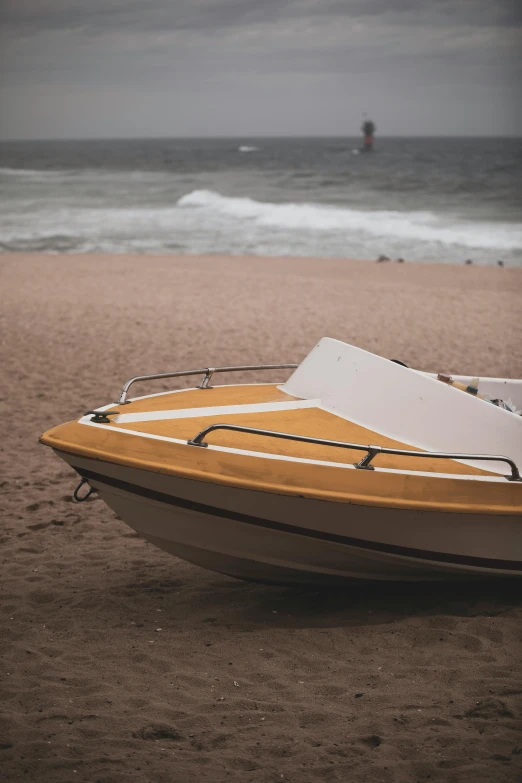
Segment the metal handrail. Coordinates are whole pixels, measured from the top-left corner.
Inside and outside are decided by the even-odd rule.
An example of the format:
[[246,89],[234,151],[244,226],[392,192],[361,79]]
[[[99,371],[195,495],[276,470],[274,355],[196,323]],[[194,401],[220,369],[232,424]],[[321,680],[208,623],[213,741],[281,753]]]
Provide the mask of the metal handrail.
[[288,368],[293,369],[297,368],[299,364],[268,364],[266,365],[234,366],[218,367],[214,368],[210,367],[206,368],[149,375],[137,376],[130,379],[124,384],[118,403],[119,405],[128,404],[127,395],[130,387],[136,382],[185,376],[206,374],[198,388],[203,389],[211,388],[208,383],[215,373],[244,371],[249,370],[267,370]]
[[237,425],[216,423],[209,426],[201,431],[192,439],[188,441],[188,445],[202,447],[209,446],[203,439],[211,432],[217,430],[228,430],[282,439],[335,447],[364,451],[368,452],[359,463],[354,463],[354,467],[358,469],[374,470],[375,469],[370,463],[377,454],[389,454],[401,456],[448,459],[467,460],[499,461],[507,463],[511,469],[511,475],[504,477],[511,481],[522,481],[519,470],[515,462],[509,458],[497,455],[485,455],[450,453],[442,452],[414,451],[377,446],[335,441],[275,431],[265,430]]

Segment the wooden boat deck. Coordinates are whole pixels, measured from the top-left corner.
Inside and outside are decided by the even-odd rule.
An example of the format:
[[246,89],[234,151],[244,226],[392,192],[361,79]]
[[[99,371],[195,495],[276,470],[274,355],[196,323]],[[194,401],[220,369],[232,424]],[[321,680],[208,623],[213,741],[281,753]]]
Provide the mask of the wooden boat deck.
[[[317,407],[234,413],[208,410],[214,408],[272,403],[300,403],[297,399],[283,392],[271,383],[262,385],[217,387],[204,390],[195,389],[152,397],[112,408],[124,415],[179,410],[188,414],[183,418],[122,422],[116,417],[109,427],[187,441],[211,424],[226,423],[325,439],[419,451],[417,447],[381,434]],[[265,437],[253,434],[228,431],[217,431],[208,436],[209,444],[238,449],[306,459],[342,463],[359,462],[365,452]],[[488,475],[487,471],[465,465],[450,459],[435,459],[382,454],[375,458],[373,464],[382,468],[453,474]]]

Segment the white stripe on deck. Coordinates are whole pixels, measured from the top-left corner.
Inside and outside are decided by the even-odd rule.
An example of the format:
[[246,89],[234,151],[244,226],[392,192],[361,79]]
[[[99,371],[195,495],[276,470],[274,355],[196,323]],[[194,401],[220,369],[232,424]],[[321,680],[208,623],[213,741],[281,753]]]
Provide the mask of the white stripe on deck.
[[119,424],[152,421],[159,421],[214,416],[225,416],[242,414],[272,412],[320,407],[320,400],[299,400],[287,402],[263,403],[224,406],[202,407],[184,409],[166,410],[136,413],[122,414],[112,419],[114,423]]

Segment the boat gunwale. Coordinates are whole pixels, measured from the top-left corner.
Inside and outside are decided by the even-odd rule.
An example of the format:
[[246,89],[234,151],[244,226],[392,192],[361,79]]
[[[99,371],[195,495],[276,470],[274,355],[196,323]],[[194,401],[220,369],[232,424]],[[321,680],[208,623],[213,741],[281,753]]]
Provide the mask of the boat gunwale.
[[[487,481],[503,483],[507,480],[511,482],[517,480],[500,473],[486,472],[486,469],[481,467],[482,474],[460,474],[391,468],[376,465],[371,468],[379,472],[404,475],[420,476],[434,478]],[[317,460],[295,456],[290,456],[264,451],[255,451],[251,449],[241,449],[208,443],[207,447],[212,450],[222,451],[227,453],[314,465],[341,468],[356,469],[356,465],[352,463],[343,463],[330,460]],[[125,428],[117,431],[137,436],[173,443],[179,445],[194,445],[192,441]],[[202,387],[190,387],[141,396],[128,400],[127,404],[159,396],[200,390]],[[223,384],[211,388],[236,388],[240,386],[275,386],[280,389],[279,383],[264,383],[231,384]],[[96,424],[86,414],[77,420],[77,424],[106,428],[104,424]],[[112,403],[97,407],[96,410],[102,412],[108,411],[119,403]],[[354,444],[354,447],[364,450],[376,447],[363,444]],[[502,457],[502,459],[507,460],[516,465],[510,458]],[[333,412],[324,407],[325,412]],[[385,453],[385,447],[379,447]],[[472,457],[481,455],[470,455],[470,462]],[[466,466],[466,461],[460,463]]]
[[[43,434],[41,442],[52,447],[56,452],[95,460],[96,462],[142,470],[154,473],[235,488],[260,491],[283,496],[308,498],[344,504],[381,508],[391,508],[417,511],[421,513],[442,511],[451,513],[520,516],[520,508],[506,505],[484,507],[483,505],[465,506],[454,503],[436,501],[432,502],[413,499],[360,494],[315,488],[265,482],[263,485],[255,485],[252,481],[239,477],[178,466],[174,469],[168,465],[128,456],[120,460],[112,453],[84,446],[70,448],[70,443],[48,441]],[[482,482],[486,480],[506,486],[513,486],[514,482],[507,482],[502,476],[472,476],[453,474],[441,474],[399,471],[394,469],[376,468],[371,475],[388,474],[422,476],[435,480],[473,480]],[[224,447],[210,446],[209,450],[232,453],[236,455],[278,460],[303,462],[321,467],[342,468],[356,471],[355,467],[349,463],[330,463],[286,457],[282,455],[273,455],[263,452],[252,453]],[[85,425],[107,430],[105,425],[86,423]],[[119,430],[120,433],[144,435],[128,430]],[[190,448],[185,441],[179,441],[175,444]],[[155,438],[160,436],[148,436]]]

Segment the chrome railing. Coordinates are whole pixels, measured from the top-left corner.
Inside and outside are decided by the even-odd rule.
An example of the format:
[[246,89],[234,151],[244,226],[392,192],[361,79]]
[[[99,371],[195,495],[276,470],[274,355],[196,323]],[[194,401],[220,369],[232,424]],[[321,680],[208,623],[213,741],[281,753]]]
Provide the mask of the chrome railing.
[[427,458],[484,461],[495,461],[507,463],[511,470],[511,475],[504,477],[511,481],[521,481],[519,470],[514,461],[504,456],[421,451],[415,451],[354,443],[335,441],[288,433],[252,428],[238,425],[217,423],[209,426],[201,431],[192,439],[188,441],[188,445],[202,447],[209,446],[203,439],[210,433],[217,430],[227,430],[288,440],[362,451],[366,451],[366,454],[360,462],[354,463],[354,467],[358,469],[375,470],[370,463],[378,454],[389,454],[401,456]]
[[273,365],[261,365],[241,366],[211,367],[199,369],[156,374],[150,375],[137,376],[130,379],[124,384],[118,403],[119,405],[128,404],[127,397],[130,387],[137,382],[204,374],[201,384],[197,387],[200,389],[206,389],[210,388],[209,383],[214,373],[233,372],[252,370],[294,369],[299,366],[296,364],[275,364]]

